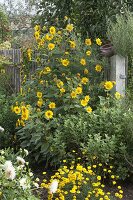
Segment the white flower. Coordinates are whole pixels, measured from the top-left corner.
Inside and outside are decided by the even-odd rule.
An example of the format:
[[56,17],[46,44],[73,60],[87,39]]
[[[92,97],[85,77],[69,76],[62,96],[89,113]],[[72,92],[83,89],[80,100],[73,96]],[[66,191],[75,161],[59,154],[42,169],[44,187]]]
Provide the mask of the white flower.
[[35,182],[33,182],[33,185],[37,188],[39,188],[39,184]]
[[33,175],[33,173],[31,172],[29,172],[29,176],[32,177]]
[[5,152],[3,151],[5,150],[2,150],[0,152],[2,156]]
[[3,168],[6,170],[8,168],[13,167],[12,162],[10,161],[6,161]]
[[16,176],[15,169],[13,166],[8,166],[5,170],[5,177],[8,179],[13,180],[15,177]]
[[4,130],[4,128],[0,126],[0,132],[3,132]]
[[26,156],[29,154],[28,150],[24,149],[24,152]]
[[25,161],[22,157],[18,156],[17,159],[17,163],[18,161],[19,165],[24,165],[25,163]]
[[50,184],[49,189],[51,194],[56,192],[58,187],[58,181],[56,180],[52,180],[54,181]]
[[26,178],[22,178],[19,180],[20,186],[24,189],[22,190],[29,188],[30,188],[30,186],[27,182],[27,179]]

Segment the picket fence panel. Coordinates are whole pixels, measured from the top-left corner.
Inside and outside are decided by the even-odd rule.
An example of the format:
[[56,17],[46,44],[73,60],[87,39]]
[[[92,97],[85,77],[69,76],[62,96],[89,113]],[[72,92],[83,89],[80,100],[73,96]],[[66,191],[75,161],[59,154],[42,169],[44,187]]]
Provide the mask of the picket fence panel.
[[[10,49],[6,50],[0,50],[0,55],[2,55],[10,59],[11,64],[7,65],[5,68],[6,73],[9,75],[10,83],[10,84],[13,89],[14,93],[16,93],[20,91],[21,85],[21,75],[20,75],[22,64],[22,53],[20,49]],[[34,73],[36,69],[35,63],[32,63],[30,74]]]

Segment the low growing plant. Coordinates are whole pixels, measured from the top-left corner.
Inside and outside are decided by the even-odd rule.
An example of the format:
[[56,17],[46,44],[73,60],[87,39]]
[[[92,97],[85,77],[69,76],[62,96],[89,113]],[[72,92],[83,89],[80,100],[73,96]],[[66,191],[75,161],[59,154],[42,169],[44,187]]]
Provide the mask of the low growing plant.
[[[92,164],[93,165],[84,166],[79,157],[77,160],[73,160],[68,164],[66,160],[63,160],[64,164],[59,168],[55,174],[51,176],[50,180],[47,180],[47,174],[44,176],[46,177],[41,185],[42,188],[46,188],[48,191],[48,200],[52,200],[53,199],[57,200],[61,199],[72,200],[82,200],[80,199],[89,200],[89,199],[96,200],[102,200],[104,199],[109,200],[122,199],[123,197],[123,190],[122,190],[120,185],[117,185],[117,181],[118,177],[112,173],[112,170],[113,166],[107,166],[104,168],[101,163],[98,163],[98,165]],[[106,188],[105,190],[105,182],[104,182],[107,177],[108,177],[109,183],[109,190]],[[115,190],[111,191],[114,185]],[[100,175],[98,171],[102,172],[100,173]],[[107,181],[106,179],[106,183],[107,185]]]
[[13,199],[22,200],[35,200],[39,199],[37,198],[33,195],[32,191],[33,187],[36,191],[36,187],[40,186],[38,184],[38,183],[33,181],[33,174],[29,168],[28,163],[24,159],[26,155],[27,157],[28,151],[24,149],[25,150],[20,149],[20,151],[16,153],[13,152],[13,149],[7,148],[9,149],[6,149],[0,150],[0,199],[3,200],[8,200],[6,199],[15,200]]

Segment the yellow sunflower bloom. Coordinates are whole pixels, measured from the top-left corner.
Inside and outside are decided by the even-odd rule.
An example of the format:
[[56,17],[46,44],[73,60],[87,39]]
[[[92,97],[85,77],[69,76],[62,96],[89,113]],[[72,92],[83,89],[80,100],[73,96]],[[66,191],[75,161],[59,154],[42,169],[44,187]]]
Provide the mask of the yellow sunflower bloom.
[[76,45],[75,41],[69,41],[70,43],[70,47],[74,49],[76,46]]
[[82,92],[82,87],[77,87],[75,91],[77,95],[78,94],[81,94]]
[[47,74],[51,72],[51,68],[49,67],[44,67],[43,72],[43,74]]
[[113,87],[113,83],[110,81],[106,81],[104,84],[104,88],[107,90],[111,90]]
[[28,120],[29,118],[29,110],[26,110],[26,112],[22,112],[21,119],[24,120]]
[[85,43],[88,47],[89,46],[92,44],[91,39],[87,38],[89,39],[85,39]]
[[57,86],[58,88],[62,88],[64,84],[61,80],[58,80],[57,82]]
[[84,74],[88,74],[89,72],[88,68],[87,70],[86,68],[84,71]]
[[73,28],[73,24],[69,24],[66,26],[66,30],[70,32],[72,31],[74,27]]
[[34,34],[36,40],[38,40],[40,38],[40,34],[37,30]]
[[55,48],[55,44],[53,43],[49,43],[48,45],[48,49],[51,50],[53,50]]
[[52,101],[49,105],[50,110],[51,109],[55,109],[56,108],[56,104],[53,102]]
[[21,110],[20,107],[16,106],[13,108],[13,112],[17,113],[15,114],[20,114]]
[[80,64],[84,66],[86,65],[86,61],[83,57],[80,61]]
[[87,106],[88,103],[89,102],[84,99],[83,98],[80,102],[82,106],[85,106],[83,107]]
[[89,102],[90,98],[89,94],[88,96],[87,94],[84,99],[88,102]]
[[43,103],[43,100],[41,99],[40,98],[37,102],[37,106],[40,107],[42,107]]
[[48,120],[53,118],[53,112],[51,110],[47,110],[45,113],[46,120],[47,118]]
[[72,99],[73,98],[76,98],[77,97],[77,93],[74,91],[72,91],[70,95]]
[[56,31],[55,27],[53,26],[51,26],[49,30],[50,34],[55,35]]
[[100,46],[102,45],[102,43],[101,39],[97,38],[96,40],[96,44]]
[[102,70],[102,66],[98,64],[95,66],[95,70],[98,72],[101,72]]
[[68,59],[61,59],[61,62],[63,66],[68,66],[70,62]]
[[86,50],[86,55],[89,56],[91,55],[91,51],[89,49],[87,52]]
[[83,84],[87,84],[89,80],[88,78],[84,77],[81,79],[81,83]]
[[60,91],[61,93],[65,93],[65,89],[63,88],[61,88]]
[[42,92],[37,92],[37,96],[38,98],[42,98]]
[[115,93],[115,98],[119,100],[121,98],[121,94],[118,92]]

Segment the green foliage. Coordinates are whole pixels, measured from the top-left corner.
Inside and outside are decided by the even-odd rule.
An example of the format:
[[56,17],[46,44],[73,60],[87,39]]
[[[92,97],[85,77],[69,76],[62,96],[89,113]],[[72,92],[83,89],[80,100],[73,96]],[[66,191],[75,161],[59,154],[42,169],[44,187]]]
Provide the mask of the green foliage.
[[29,168],[28,164],[24,159],[27,155],[28,152],[29,151],[20,149],[17,153],[14,153],[13,149],[7,148],[9,149],[1,150],[0,151],[0,198],[1,200],[5,200],[9,199],[12,200],[16,199],[21,200],[35,200],[39,199],[37,198],[32,194],[32,191],[33,187],[36,191],[35,185],[34,187],[35,182],[33,182],[33,174]]
[[3,10],[1,6],[0,7],[0,22],[1,20],[0,27],[0,43],[6,41],[8,38],[10,34],[9,29],[9,20],[6,14]]
[[[89,38],[90,45],[81,42],[81,38],[73,31],[73,27],[68,21],[68,26],[72,27],[72,30],[62,29],[54,27],[45,27],[41,30],[40,26],[35,26],[35,37],[37,34],[35,52],[37,56],[34,56],[34,49],[28,49],[23,56],[25,56],[23,68],[24,78],[21,93],[16,97],[18,103],[13,105],[13,110],[18,114],[18,130],[17,134],[23,148],[27,148],[35,159],[40,161],[45,159],[48,163],[52,155],[49,151],[50,145],[50,141],[49,137],[52,136],[59,123],[57,119],[60,114],[65,115],[69,113],[74,114],[81,112],[88,112],[86,108],[94,109],[99,102],[98,95],[106,94],[103,88],[100,84],[103,79],[104,74],[103,71],[105,61],[101,57],[98,53],[99,51],[99,46],[95,43],[91,45],[91,41]],[[33,63],[36,64],[36,69],[34,74],[30,78],[30,67]],[[53,35],[49,33],[52,28],[55,32]],[[50,118],[47,114],[47,112],[53,113]],[[49,49],[49,45],[53,45],[53,50]],[[97,65],[101,68],[98,72],[96,69]],[[16,112],[16,108],[20,110],[20,112]],[[86,104],[82,105],[82,100]],[[52,103],[55,107],[50,107]],[[89,51],[90,55],[85,54]],[[86,62],[84,64],[80,61]]]
[[2,133],[0,133],[0,149],[3,148],[11,146],[13,146],[15,142],[15,133],[16,121],[18,117],[11,111],[11,107],[13,100],[13,98],[12,97],[8,97],[2,94],[0,94],[0,125],[6,130]]
[[[108,103],[107,101],[104,101],[104,106],[103,104],[99,107],[92,113],[89,115],[80,113],[79,115],[68,115],[64,117],[61,117],[62,121],[58,128],[54,134],[54,138],[50,137],[49,141],[51,141],[50,150],[51,148],[51,155],[56,159],[52,160],[57,164],[60,159],[64,159],[67,155],[71,158],[71,153],[73,149],[84,154],[89,161],[95,157],[99,162],[106,163],[110,163],[116,167],[116,173],[121,176],[119,177],[124,179],[132,168],[132,165],[130,165],[133,161],[131,156],[133,152],[133,128],[132,124],[133,116],[133,112],[131,109],[127,110],[128,109],[122,107],[121,103],[117,103],[112,107],[107,107]],[[128,164],[128,159],[130,161]]]
[[133,37],[132,39],[133,31],[133,16],[131,12],[127,11],[123,14],[119,15],[117,15],[116,20],[116,22],[111,22],[111,20],[108,24],[108,28],[107,35],[109,39],[113,45],[114,49],[116,52],[116,53],[121,55],[125,57],[126,56],[132,56],[133,52]]
[[[61,0],[63,1],[57,0],[42,0],[40,4],[40,8],[38,11],[39,15],[37,15],[35,20],[40,24],[51,24],[55,23],[55,19],[60,21],[64,19],[64,15],[70,17],[78,32],[81,32],[83,38],[84,38],[88,35],[90,37],[94,38],[98,36],[105,38],[106,36],[107,26],[106,24],[108,19],[110,19],[114,21],[115,19],[116,14],[121,14],[119,13],[124,12],[125,8],[128,8],[132,10],[132,1],[120,0],[117,1],[113,0],[105,1],[107,0],[98,0],[100,1],[94,0],[68,0]],[[62,22],[61,25],[62,27]]]

